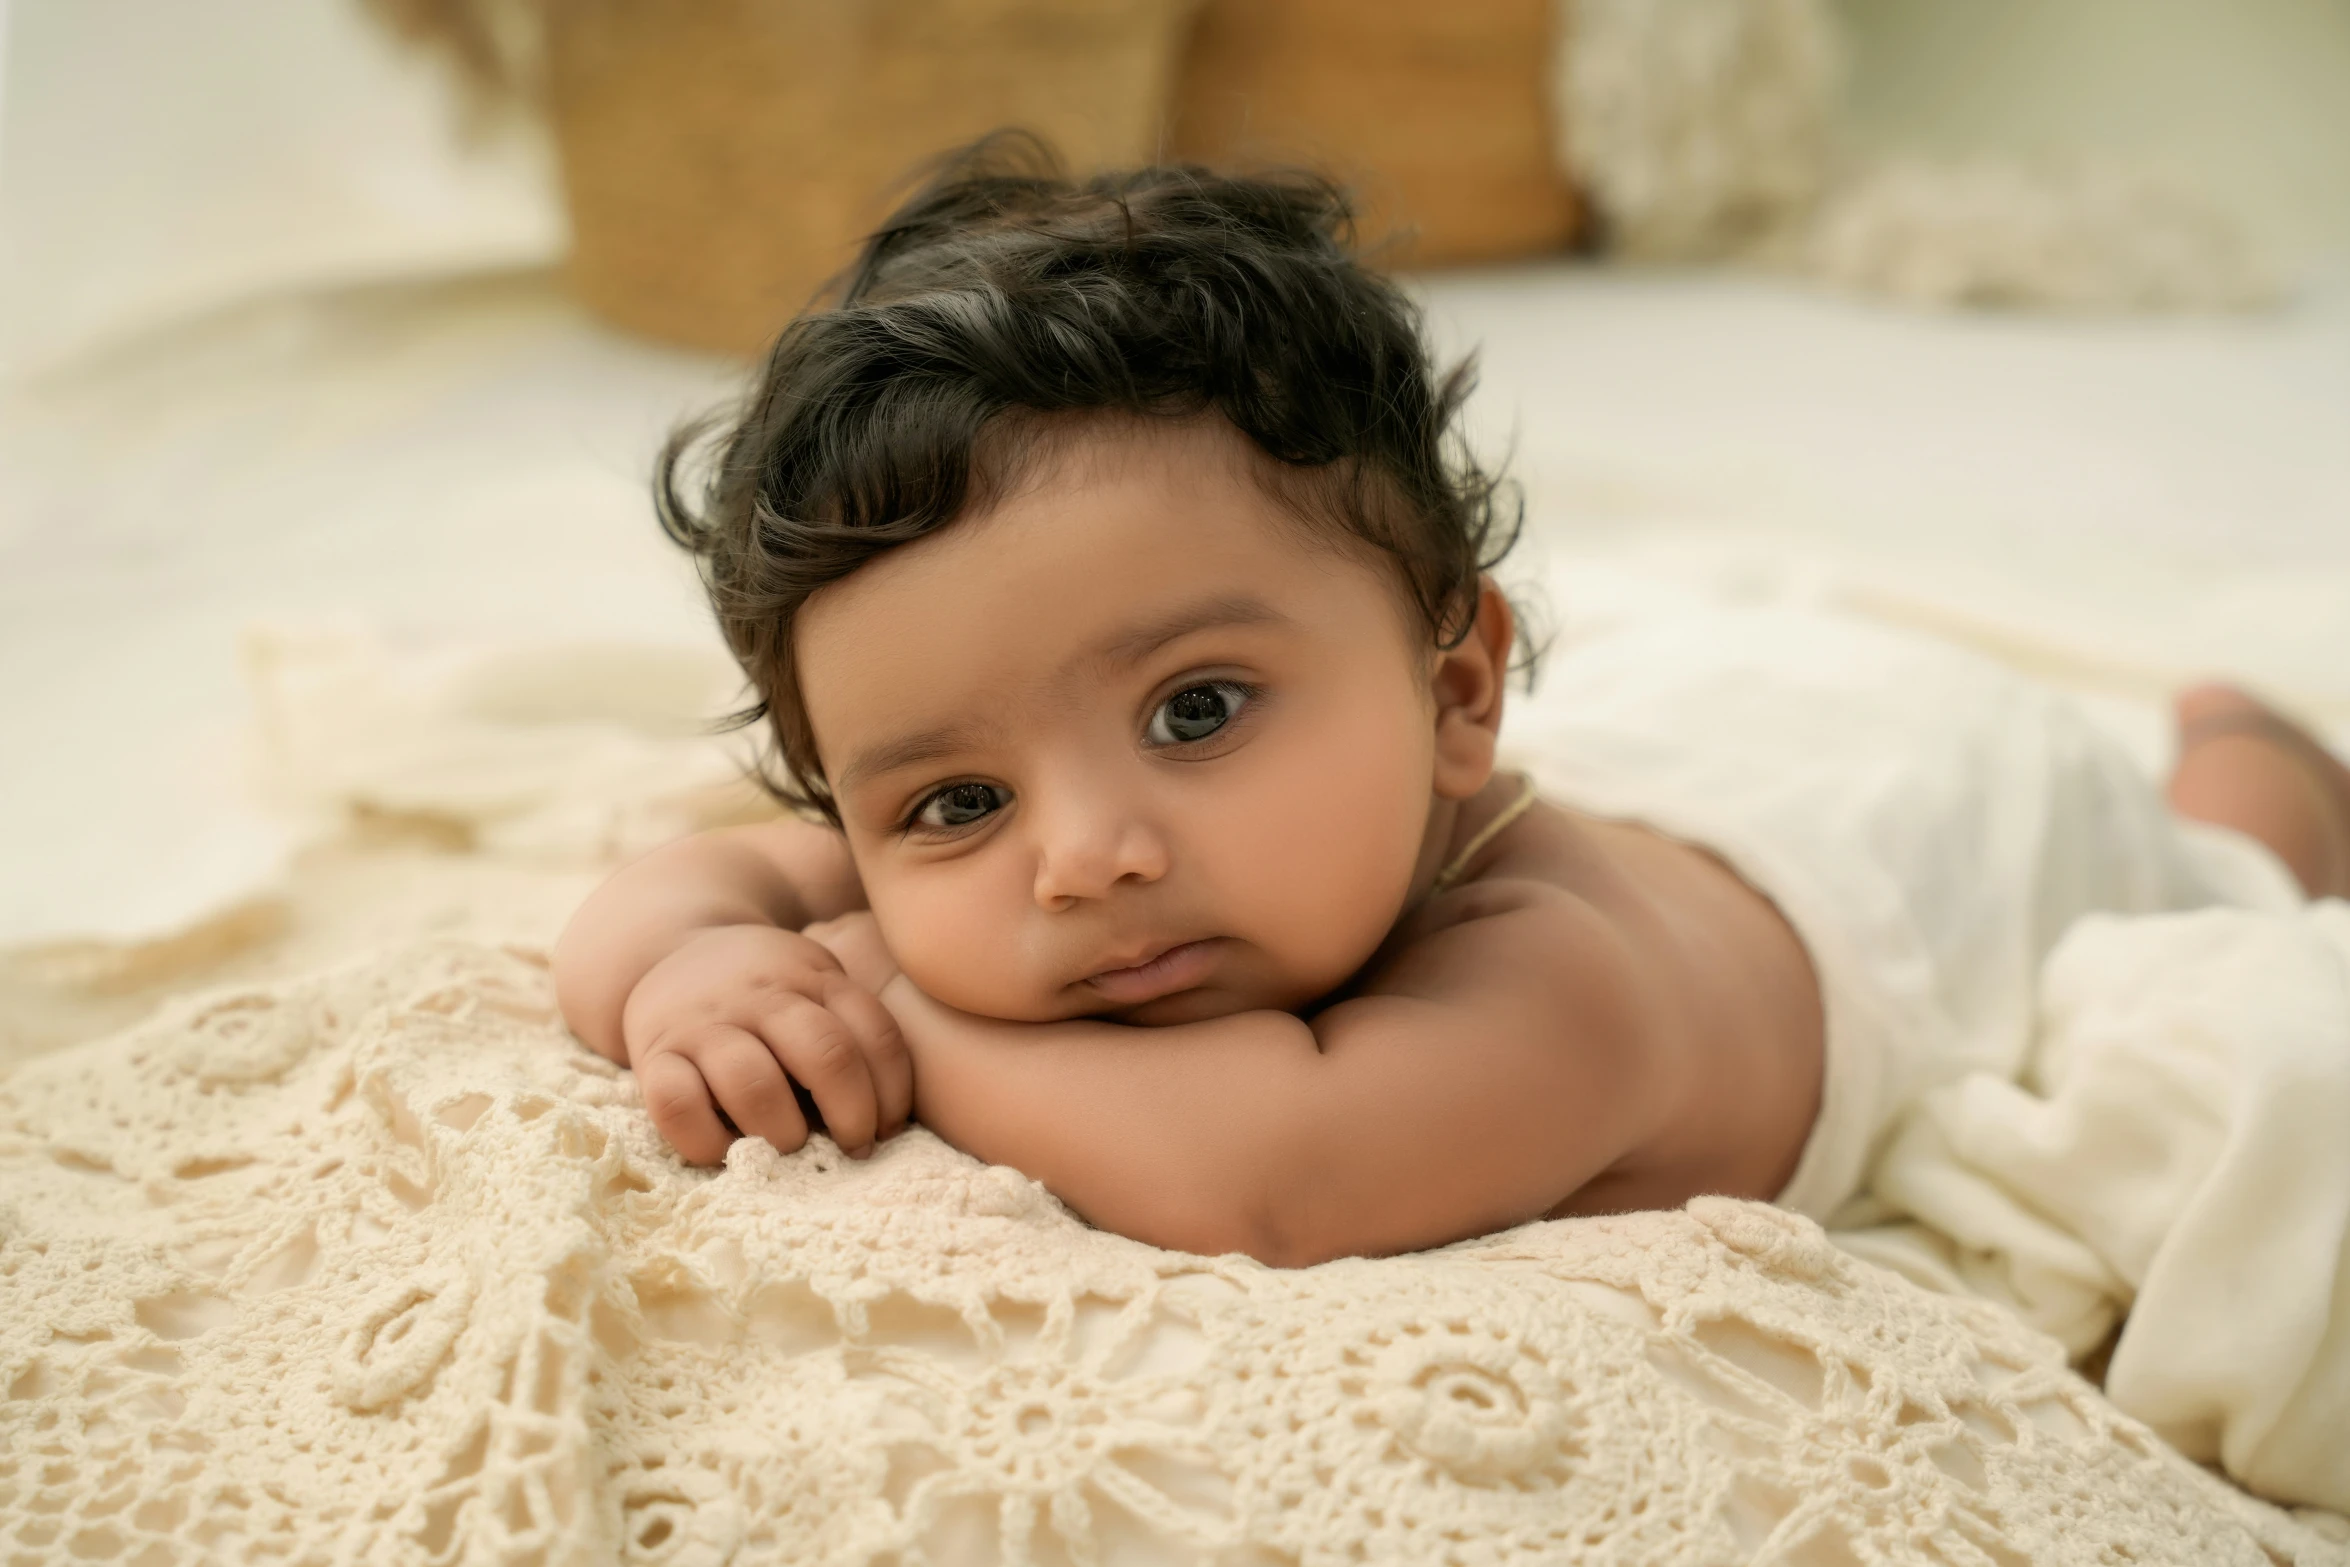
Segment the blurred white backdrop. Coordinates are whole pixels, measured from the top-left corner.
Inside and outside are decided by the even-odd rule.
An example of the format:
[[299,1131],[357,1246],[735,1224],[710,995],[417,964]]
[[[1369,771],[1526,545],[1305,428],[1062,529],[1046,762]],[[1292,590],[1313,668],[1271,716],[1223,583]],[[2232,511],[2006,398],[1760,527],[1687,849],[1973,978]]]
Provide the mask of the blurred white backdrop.
[[8,0],[0,28],[0,369],[35,367],[220,304],[285,288],[555,261],[564,241],[544,139],[519,118],[461,136],[453,91],[430,62],[391,47],[352,0]]

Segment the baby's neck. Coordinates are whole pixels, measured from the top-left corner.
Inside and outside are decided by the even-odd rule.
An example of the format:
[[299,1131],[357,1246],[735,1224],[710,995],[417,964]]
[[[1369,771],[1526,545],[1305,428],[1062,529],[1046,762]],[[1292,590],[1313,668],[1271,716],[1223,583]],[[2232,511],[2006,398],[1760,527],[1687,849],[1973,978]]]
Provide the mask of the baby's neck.
[[1478,793],[1463,801],[1432,797],[1428,823],[1414,871],[1407,908],[1417,908],[1431,896],[1474,878],[1481,863],[1492,857],[1485,852],[1504,829],[1532,804],[1531,783],[1522,773],[1496,771]]

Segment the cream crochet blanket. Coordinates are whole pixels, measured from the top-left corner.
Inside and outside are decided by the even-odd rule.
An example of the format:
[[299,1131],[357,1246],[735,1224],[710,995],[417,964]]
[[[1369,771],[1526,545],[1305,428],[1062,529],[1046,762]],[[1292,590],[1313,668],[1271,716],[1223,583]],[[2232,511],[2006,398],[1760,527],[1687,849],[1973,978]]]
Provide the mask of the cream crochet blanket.
[[820,1139],[792,1158],[745,1140],[717,1173],[684,1168],[658,1142],[628,1076],[576,1046],[557,1023],[539,952],[447,941],[406,947],[337,970],[180,998],[134,1030],[27,1062],[0,1084],[0,1558],[117,1561],[851,1563],[1562,1561],[2346,1563],[2335,1520],[2262,1505],[2184,1460],[2066,1369],[2061,1349],[1988,1304],[1934,1296],[1840,1253],[1806,1220],[1727,1199],[1632,1218],[1539,1224],[1431,1254],[1290,1272],[1161,1252],[1087,1229],[1025,1178],[977,1165],[916,1130],[855,1164]]

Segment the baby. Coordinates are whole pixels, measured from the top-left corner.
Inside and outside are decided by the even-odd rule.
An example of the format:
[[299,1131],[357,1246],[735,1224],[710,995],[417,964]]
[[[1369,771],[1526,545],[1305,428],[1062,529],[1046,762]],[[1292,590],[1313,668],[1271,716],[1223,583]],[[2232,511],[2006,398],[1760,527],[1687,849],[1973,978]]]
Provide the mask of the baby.
[[1886,1121],[1927,1084],[2016,1048],[2036,962],[2075,916],[2350,892],[2350,777],[2299,729],[2223,687],[2191,693],[2171,807],[2061,702],[1965,655],[1861,628],[1767,614],[1648,629],[1561,652],[1532,732],[1536,779],[1500,765],[1505,683],[1530,652],[1490,576],[1515,527],[1452,431],[1468,376],[1434,373],[1411,306],[1345,248],[1345,202],[1325,183],[1158,168],[1075,184],[982,149],[913,197],[868,245],[837,303],[790,324],[695,500],[680,492],[684,436],[665,455],[659,498],[666,528],[695,554],[778,753],[771,786],[802,818],[698,835],[625,867],[581,907],[555,953],[564,1016],[587,1045],[634,1068],[655,1124],[687,1160],[716,1163],[737,1134],[797,1149],[812,1114],[852,1156],[916,1118],[973,1155],[1027,1171],[1094,1224],[1161,1246],[1293,1265],[1427,1247],[1538,1217],[1677,1205],[1699,1192],[1777,1199],[1823,1216],[1851,1195]]

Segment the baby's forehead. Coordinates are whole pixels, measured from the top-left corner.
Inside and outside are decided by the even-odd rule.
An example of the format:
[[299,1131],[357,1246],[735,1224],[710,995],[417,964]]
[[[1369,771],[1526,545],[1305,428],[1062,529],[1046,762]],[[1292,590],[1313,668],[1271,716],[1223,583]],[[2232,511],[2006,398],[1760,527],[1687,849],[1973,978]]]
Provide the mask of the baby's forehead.
[[1043,489],[1095,487],[1128,479],[1248,483],[1271,492],[1269,469],[1279,464],[1222,415],[1211,410],[1179,417],[1106,409],[1051,412],[1014,411],[992,419],[971,446],[972,494],[957,523],[978,519]]
[[[1171,574],[1213,576],[1219,567],[1262,575],[1269,564],[1296,561],[1323,568],[1332,554],[1361,554],[1338,543],[1338,527],[1309,517],[1300,482],[1226,420],[1212,414],[1181,419],[1097,413],[1005,416],[973,445],[967,499],[952,520],[876,556],[811,598],[920,599],[948,575],[966,592],[1049,582],[1073,568],[1095,571],[1090,587],[1129,594]],[[872,592],[875,578],[890,578],[890,591]]]
[[981,526],[1008,510],[1092,505],[1152,493],[1173,502],[1159,520],[1164,541],[1229,544],[1228,528],[1242,525],[1270,551],[1328,569],[1333,559],[1394,574],[1397,563],[1363,533],[1359,512],[1382,511],[1391,532],[1403,503],[1386,478],[1348,461],[1317,465],[1287,463],[1275,457],[1221,415],[1211,411],[1179,418],[1115,412],[1092,411],[997,422],[974,448],[972,500],[950,527]]
[[1365,605],[1395,621],[1394,573],[1371,554],[1337,548],[1269,495],[1239,465],[1170,442],[1155,457],[1097,449],[1037,473],[936,533],[889,551],[810,597],[792,630],[805,697],[818,708],[834,690],[852,687],[877,698],[882,689],[992,681],[1006,687],[1094,678],[1145,662],[1168,647],[1213,633],[1351,638],[1396,632],[1365,622]]

